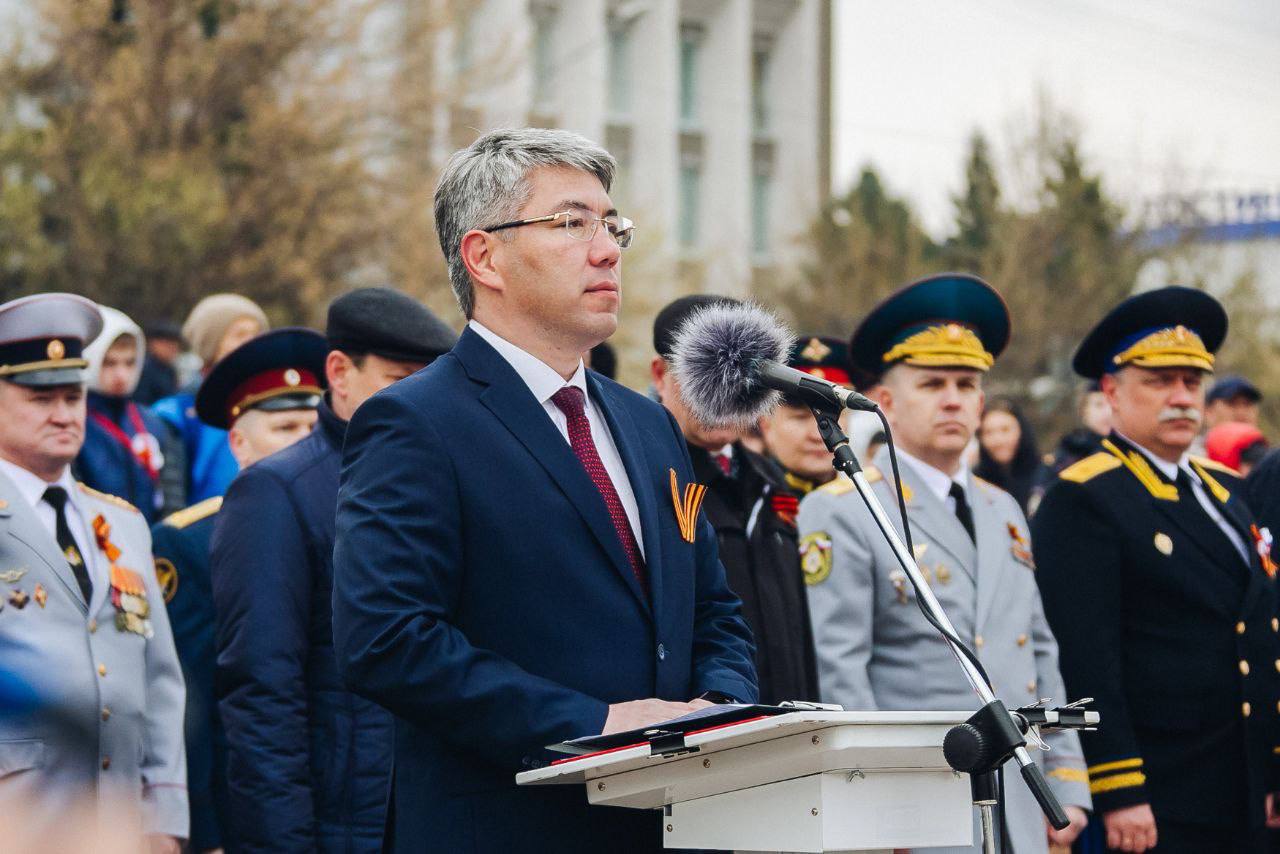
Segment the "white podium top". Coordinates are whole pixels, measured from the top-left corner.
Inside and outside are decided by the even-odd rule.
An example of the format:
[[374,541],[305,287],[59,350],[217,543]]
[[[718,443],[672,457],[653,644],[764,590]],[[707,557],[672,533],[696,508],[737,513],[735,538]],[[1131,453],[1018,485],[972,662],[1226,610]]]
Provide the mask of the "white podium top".
[[878,747],[883,750],[924,748],[937,757],[945,731],[971,717],[972,711],[938,712],[856,712],[800,711],[726,725],[688,734],[684,740],[686,751],[670,755],[651,755],[650,745],[645,743],[562,759],[549,766],[516,774],[516,782],[521,785],[581,784],[594,780],[688,759],[692,756],[705,758],[718,752],[833,728],[855,728],[865,751]]

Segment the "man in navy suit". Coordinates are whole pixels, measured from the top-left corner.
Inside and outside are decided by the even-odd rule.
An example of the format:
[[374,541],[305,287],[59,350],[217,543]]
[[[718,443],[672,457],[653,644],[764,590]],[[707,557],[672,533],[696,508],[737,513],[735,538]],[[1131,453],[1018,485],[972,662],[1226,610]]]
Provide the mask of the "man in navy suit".
[[660,406],[584,368],[581,355],[615,332],[620,298],[620,255],[631,239],[631,222],[617,215],[608,194],[616,163],[606,151],[573,133],[526,128],[491,132],[451,158],[435,192],[436,222],[455,294],[469,323],[451,354],[370,399],[353,417],[346,438],[336,526],[333,630],[338,662],[350,687],[394,712],[396,739],[386,848],[393,851],[657,851],[661,846],[657,815],[588,806],[581,787],[516,788],[513,775],[550,759],[543,746],[569,738],[646,726],[716,701],[757,699],[751,637],[717,556],[715,534],[690,501],[693,469],[678,425]]

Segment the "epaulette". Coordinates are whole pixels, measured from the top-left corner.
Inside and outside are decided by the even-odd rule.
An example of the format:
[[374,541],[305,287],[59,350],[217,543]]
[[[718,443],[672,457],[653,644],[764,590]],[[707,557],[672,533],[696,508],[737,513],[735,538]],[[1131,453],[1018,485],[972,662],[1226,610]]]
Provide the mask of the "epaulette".
[[77,482],[79,489],[85,494],[103,501],[125,510],[140,514],[140,511],[136,507],[126,500],[120,497],[99,491],[88,486],[81,482]]
[[[867,465],[863,470],[868,484],[873,484],[885,479],[883,474],[875,465]],[[912,501],[913,495],[912,490],[904,483],[902,486],[902,492],[904,500],[908,503]],[[848,489],[842,491],[848,492]]]
[[1084,483],[1098,475],[1121,466],[1123,462],[1115,456],[1106,452],[1098,452],[1082,459],[1062,470],[1058,475],[1062,479],[1079,483]]
[[836,478],[818,487],[817,491],[825,492],[837,496],[845,494],[853,490],[854,486],[851,480],[846,477],[838,476]]
[[165,518],[161,523],[177,529],[182,529],[189,526],[218,512],[223,504],[223,496],[214,496],[178,511]]
[[1242,478],[1242,474],[1237,470],[1207,457],[1193,456],[1189,458],[1203,468],[1212,470],[1228,474],[1236,478]]

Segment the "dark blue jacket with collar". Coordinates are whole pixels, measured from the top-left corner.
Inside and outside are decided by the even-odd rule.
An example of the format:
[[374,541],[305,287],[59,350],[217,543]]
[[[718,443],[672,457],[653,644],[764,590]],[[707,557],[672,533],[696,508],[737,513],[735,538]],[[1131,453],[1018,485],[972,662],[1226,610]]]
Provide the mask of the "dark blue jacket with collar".
[[351,688],[393,710],[397,719],[388,851],[660,851],[659,818],[655,813],[590,807],[579,787],[516,788],[513,775],[551,757],[544,745],[602,731],[609,704],[651,697],[683,702],[709,691],[752,702],[757,695],[751,638],[717,555],[715,533],[700,517],[691,543],[683,537],[671,493],[694,480],[686,443],[664,408],[590,371],[588,391],[609,425],[638,503],[650,593],[646,595],[634,577],[600,495],[571,448],[515,370],[480,336],[468,328],[452,351],[427,368],[375,395],[358,410],[348,430],[337,518],[333,634],[341,668]]
[[227,738],[231,828],[237,851],[293,851],[374,852],[380,850],[391,761],[392,719],[388,712],[349,692],[341,683],[334,655],[331,626],[334,520],[344,423],[324,403],[311,435],[246,469],[232,483],[220,512],[212,544],[212,577],[217,616],[217,679],[220,712]]

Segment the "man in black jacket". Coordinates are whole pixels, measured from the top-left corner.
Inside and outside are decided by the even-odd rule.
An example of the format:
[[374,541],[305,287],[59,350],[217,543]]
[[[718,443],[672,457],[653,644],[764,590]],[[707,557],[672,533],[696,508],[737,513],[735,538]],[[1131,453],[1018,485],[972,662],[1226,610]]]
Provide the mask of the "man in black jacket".
[[1189,288],[1169,287],[1130,297],[1101,320],[1077,350],[1072,367],[1085,378],[1097,379],[1114,412],[1114,426],[1101,451],[1062,470],[1032,521],[1032,540],[1046,616],[1060,646],[1060,665],[1070,697],[1093,697],[1102,720],[1098,730],[1081,735],[1094,803],[1105,824],[1107,845],[1114,850],[1235,854],[1267,851],[1264,825],[1280,824],[1276,792],[1280,787],[1280,624],[1276,617],[1276,566],[1270,554],[1270,535],[1256,522],[1244,499],[1244,485],[1231,469],[1189,454],[1204,408],[1204,382],[1228,327],[1224,310],[1210,295]]
[[800,569],[795,518],[798,503],[779,465],[743,446],[735,430],[703,426],[686,408],[670,366],[671,347],[680,325],[699,308],[734,300],[708,295],[695,295],[675,300],[656,315],[653,337],[656,354],[651,363],[651,378],[664,406],[671,412],[684,434],[698,481],[708,487],[702,508],[717,533],[720,555],[730,587],[742,600],[744,616],[754,636],[761,703],[817,699],[817,677],[803,576]]
[[335,512],[346,423],[359,405],[376,392],[419,369],[452,347],[456,335],[442,322],[409,296],[386,288],[368,288],[345,294],[330,306],[326,336],[330,350],[324,365],[328,388],[315,428],[307,438],[243,471],[227,492],[212,539],[211,571],[217,619],[217,676],[220,712],[228,743],[229,813],[238,851],[381,851],[393,743],[392,716],[383,709],[347,691],[337,671],[331,629]]

